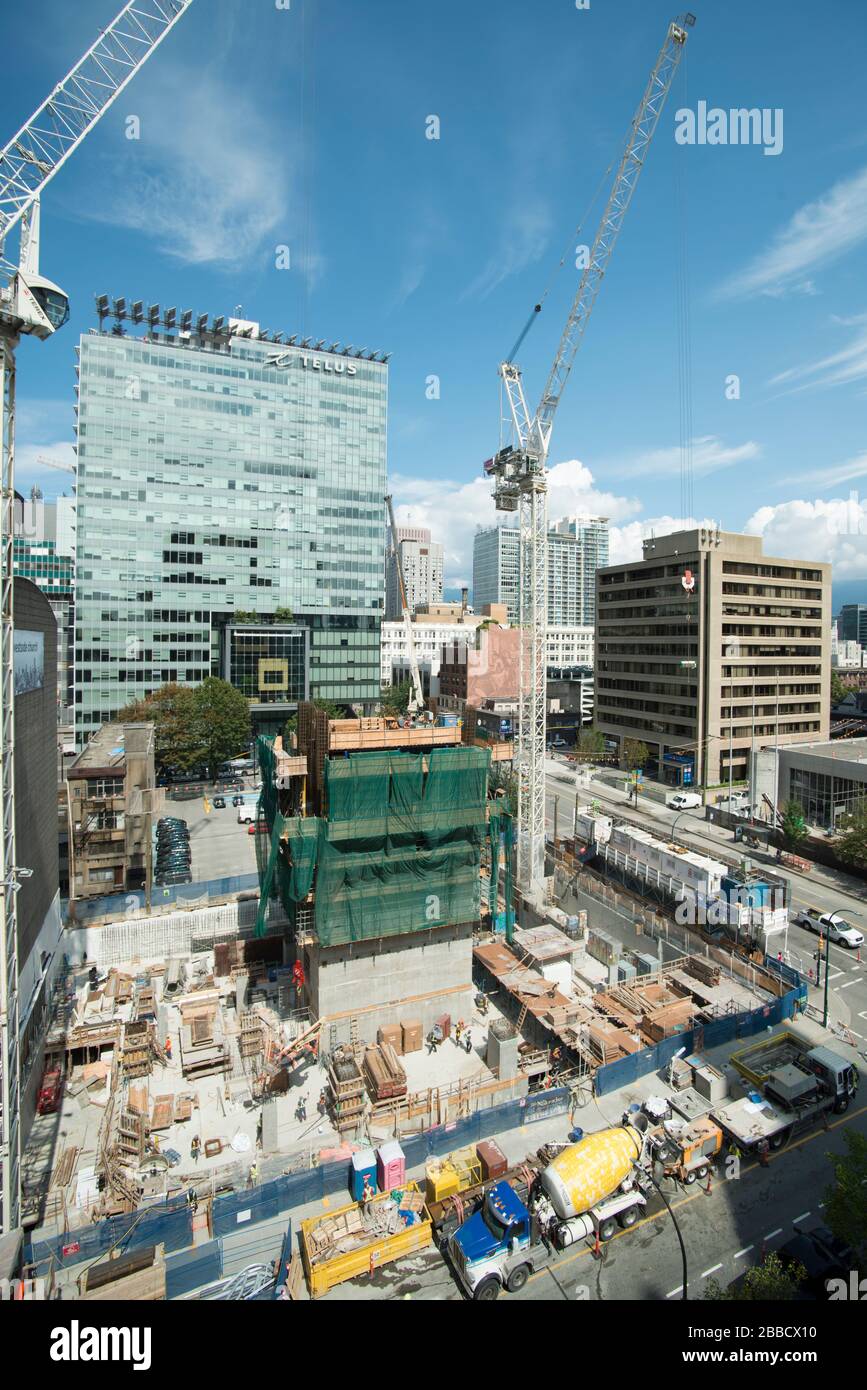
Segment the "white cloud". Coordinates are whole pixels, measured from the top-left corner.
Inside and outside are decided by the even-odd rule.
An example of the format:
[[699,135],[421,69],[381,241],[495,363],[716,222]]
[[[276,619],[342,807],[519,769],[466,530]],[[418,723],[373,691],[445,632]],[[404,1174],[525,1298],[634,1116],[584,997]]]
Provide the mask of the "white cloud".
[[[723,468],[758,458],[762,448],[752,440],[737,446],[727,446],[716,436],[697,437],[691,441],[693,476],[703,476]],[[680,446],[675,445],[659,449],[647,451],[631,457],[604,461],[605,472],[612,472],[621,477],[661,476],[677,476],[681,469],[683,455]]]
[[538,197],[529,196],[505,211],[502,221],[497,249],[480,272],[461,294],[460,299],[475,297],[485,298],[509,277],[523,270],[540,259],[547,248],[552,222],[549,206]]
[[845,348],[812,362],[788,369],[772,377],[768,384],[772,386],[783,386],[791,388],[779,394],[792,394],[810,389],[831,387],[850,383],[867,378],[867,330],[863,327],[864,317],[856,316],[848,321],[845,326],[859,326],[859,330]]
[[34,484],[38,485],[47,499],[65,493],[70,496],[75,479],[74,474],[63,469],[54,469],[39,462],[40,457],[50,458],[53,462],[75,465],[74,445],[68,441],[56,441],[52,435],[48,435],[44,442],[16,442],[15,457],[15,486],[17,491],[26,497]]
[[862,476],[867,475],[867,451],[837,465],[823,466],[781,479],[780,483],[782,486],[807,483],[812,483],[827,489]]
[[621,526],[610,527],[610,561],[611,565],[631,562],[643,558],[643,541],[654,535],[661,536],[684,530],[694,529],[698,526],[712,527],[718,523],[707,517],[700,522],[692,518],[680,518],[664,515],[651,518],[633,521]]
[[292,151],[294,144],[283,127],[269,123],[258,103],[247,96],[242,83],[227,89],[225,81],[203,75],[196,78],[172,65],[150,84],[136,111],[142,123],[140,140],[124,142],[123,159],[118,159],[116,176],[107,183],[103,174],[99,196],[88,199],[88,216],[153,237],[166,254],[186,264],[213,264],[229,269],[247,266],[264,244],[288,244],[295,264],[304,257],[310,264],[303,269],[315,271],[316,254],[293,242],[293,235],[302,233],[300,217],[290,219],[288,190],[295,174]]
[[[496,512],[489,478],[481,476],[462,483],[436,478],[421,478],[396,475],[391,480],[397,523],[429,526],[434,540],[444,545],[444,573],[446,586],[453,587],[467,580],[459,578],[472,573],[473,541],[477,525],[490,526],[504,519]],[[578,459],[555,464],[549,471],[549,516],[552,522],[564,516],[578,514],[607,516],[613,521],[627,520],[641,510],[641,503],[636,499],[601,491],[595,486],[592,473]]]
[[813,280],[804,276],[827,266],[867,238],[867,166],[848,179],[841,180],[819,198],[799,209],[784,227],[777,232],[768,246],[718,288],[716,297],[723,299],[739,298],[759,293],[777,296],[792,291],[815,293]]
[[792,500],[759,508],[744,526],[745,533],[762,535],[765,554],[831,562],[837,578],[867,578],[867,501],[861,503],[854,492],[848,500],[839,499]]

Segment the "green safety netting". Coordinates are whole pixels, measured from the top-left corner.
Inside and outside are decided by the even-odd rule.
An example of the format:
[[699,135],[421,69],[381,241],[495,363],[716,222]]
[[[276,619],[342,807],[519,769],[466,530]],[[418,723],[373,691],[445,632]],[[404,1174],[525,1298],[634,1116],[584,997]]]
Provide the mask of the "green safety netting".
[[498,914],[498,891],[501,836],[503,844],[504,873],[505,927],[507,941],[511,944],[513,937],[515,916],[513,907],[512,884],[512,852],[514,844],[514,822],[512,816],[503,806],[497,809],[491,809],[489,816],[489,829],[491,850],[490,905],[492,922],[496,921]]
[[[299,903],[315,888],[314,927],[322,945],[333,945],[476,920],[480,912],[480,855],[487,831],[486,811],[490,751],[472,747],[434,749],[429,756],[382,752],[360,753],[325,761],[325,817],[282,818],[275,795],[262,797],[262,809],[272,834],[261,839],[259,932],[263,931],[268,896],[275,890],[292,922]],[[260,760],[265,788],[272,784],[273,753],[260,738]]]

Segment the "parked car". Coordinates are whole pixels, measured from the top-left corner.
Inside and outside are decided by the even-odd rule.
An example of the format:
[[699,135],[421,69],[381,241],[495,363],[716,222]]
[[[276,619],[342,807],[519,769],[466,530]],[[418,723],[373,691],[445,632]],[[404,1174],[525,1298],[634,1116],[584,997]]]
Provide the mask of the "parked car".
[[215,809],[226,809],[226,799],[222,796],[214,796],[212,804]]
[[240,793],[232,796],[232,803],[233,807],[237,807],[243,805],[245,801],[245,795]]
[[778,1250],[778,1258],[785,1269],[799,1264],[806,1270],[806,1277],[799,1286],[799,1293],[815,1299],[824,1300],[828,1297],[827,1283],[831,1279],[846,1279],[855,1262],[853,1250],[823,1225],[805,1232],[801,1230]]
[[864,943],[864,935],[838,914],[834,913],[822,913],[820,909],[806,908],[792,915],[791,920],[794,924],[828,938],[832,944],[839,944],[853,950],[859,949]]
[[690,809],[702,806],[702,798],[700,794],[691,792],[678,792],[669,798],[666,804],[670,809],[681,810]]

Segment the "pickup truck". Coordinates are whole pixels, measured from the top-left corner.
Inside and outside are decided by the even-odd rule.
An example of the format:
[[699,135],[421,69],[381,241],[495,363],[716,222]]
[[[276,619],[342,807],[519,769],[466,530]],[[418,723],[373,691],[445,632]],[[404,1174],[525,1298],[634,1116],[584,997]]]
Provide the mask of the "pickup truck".
[[791,922],[826,938],[833,944],[839,944],[853,950],[859,949],[864,943],[864,935],[837,913],[822,913],[821,909],[809,907],[792,914],[790,918]]

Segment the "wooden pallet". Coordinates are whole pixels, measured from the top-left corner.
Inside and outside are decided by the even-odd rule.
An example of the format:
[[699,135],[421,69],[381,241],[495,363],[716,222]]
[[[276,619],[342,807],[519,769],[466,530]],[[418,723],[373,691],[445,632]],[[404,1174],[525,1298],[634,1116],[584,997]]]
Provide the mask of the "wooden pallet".
[[174,1123],[175,1105],[175,1099],[173,1095],[164,1095],[155,1097],[149,1128],[151,1132],[166,1130]]

